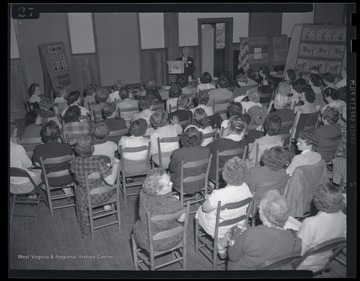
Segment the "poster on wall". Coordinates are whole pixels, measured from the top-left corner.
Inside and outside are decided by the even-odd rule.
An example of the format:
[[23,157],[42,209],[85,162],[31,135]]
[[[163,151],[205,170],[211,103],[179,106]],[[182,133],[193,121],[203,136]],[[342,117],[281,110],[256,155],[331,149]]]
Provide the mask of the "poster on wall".
[[66,54],[65,47],[63,42],[56,42],[52,43],[41,44],[38,46],[43,70],[45,94],[50,98],[53,98],[53,92],[56,87],[61,86],[66,87],[68,93],[77,89],[76,80],[70,63]]

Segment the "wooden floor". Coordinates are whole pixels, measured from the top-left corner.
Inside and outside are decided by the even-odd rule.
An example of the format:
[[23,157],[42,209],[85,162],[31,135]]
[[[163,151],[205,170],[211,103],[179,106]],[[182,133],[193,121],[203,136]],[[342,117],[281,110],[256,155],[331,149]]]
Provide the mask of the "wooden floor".
[[[114,225],[95,231],[95,237],[81,238],[80,228],[77,221],[74,207],[63,209],[55,210],[53,218],[46,205],[42,202],[40,208],[38,219],[26,217],[14,217],[10,225],[9,242],[9,263],[10,275],[23,276],[43,276],[47,274],[61,276],[66,273],[76,273],[79,277],[77,270],[86,271],[92,271],[89,277],[99,276],[100,272],[106,276],[115,272],[119,277],[119,270],[123,277],[125,273],[131,275],[135,274],[132,256],[130,239],[133,226],[137,220],[138,212],[138,195],[128,198],[126,206],[121,196],[121,231]],[[183,272],[187,278],[199,276],[204,277],[228,276],[243,277],[245,272],[226,272],[224,267],[215,272],[211,271],[211,263],[200,253],[194,253],[194,215],[190,215],[187,236],[187,272]],[[346,268],[334,260],[331,273],[325,273],[323,277],[346,277]],[[168,275],[176,277],[182,276],[180,271],[174,275],[173,271],[182,269],[178,263],[162,269]],[[27,206],[29,212],[34,211],[34,207]],[[22,206],[17,207],[19,212],[24,211]],[[142,277],[154,276],[150,274]]]

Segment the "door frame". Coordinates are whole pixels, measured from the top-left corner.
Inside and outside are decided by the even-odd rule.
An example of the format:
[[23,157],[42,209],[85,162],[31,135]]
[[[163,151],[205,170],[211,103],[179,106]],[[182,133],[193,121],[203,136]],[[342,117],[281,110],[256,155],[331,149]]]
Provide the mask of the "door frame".
[[[202,39],[201,41],[202,30],[201,28],[202,24],[208,24],[225,23],[225,57],[224,66],[225,70],[228,70],[232,72],[233,66],[233,45],[232,41],[233,35],[233,19],[234,18],[231,17],[227,18],[202,18],[198,19],[198,34],[199,58],[199,65],[201,69],[201,74],[203,73],[202,66]],[[215,33],[215,40],[214,45],[216,42],[216,30]]]

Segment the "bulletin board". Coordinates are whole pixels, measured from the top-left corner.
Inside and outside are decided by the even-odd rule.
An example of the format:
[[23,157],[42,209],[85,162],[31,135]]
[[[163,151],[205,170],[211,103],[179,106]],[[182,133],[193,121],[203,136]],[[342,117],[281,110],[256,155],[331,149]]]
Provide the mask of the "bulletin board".
[[67,56],[63,42],[53,42],[55,43],[40,44],[38,47],[43,70],[44,80],[45,95],[52,99],[54,89],[58,86],[63,86],[66,88],[68,93],[77,89],[76,81],[72,67],[70,62]]
[[278,36],[274,36],[271,38],[272,56],[271,62],[272,66],[281,66],[279,65],[285,66],[286,60],[288,54],[289,46],[289,37],[286,35],[282,35]]
[[322,25],[317,25],[301,24],[294,27],[289,51],[289,55],[286,62],[285,70],[292,68],[300,72],[309,73],[311,66],[318,66],[321,74],[329,72],[337,76],[341,71],[341,67],[345,64],[346,52],[346,26]]

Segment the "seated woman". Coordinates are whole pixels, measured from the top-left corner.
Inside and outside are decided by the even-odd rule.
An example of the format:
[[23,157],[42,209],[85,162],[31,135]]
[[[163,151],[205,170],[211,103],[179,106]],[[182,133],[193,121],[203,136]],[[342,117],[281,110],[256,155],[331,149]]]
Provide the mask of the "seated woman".
[[297,80],[290,82],[290,95],[289,93],[290,99],[289,97],[290,108],[293,109],[295,104],[299,102],[300,96],[300,94],[303,88],[308,86],[305,80],[301,78],[298,78]]
[[[196,214],[195,218],[199,220],[199,223],[202,227],[210,236],[214,237],[215,231],[215,224],[218,201],[221,201],[221,206],[231,203],[239,202],[252,197],[252,195],[245,181],[248,174],[248,170],[243,160],[236,156],[227,161],[222,172],[223,177],[227,184],[225,188],[213,190],[211,194],[206,196],[206,200],[198,210]],[[220,224],[224,219],[228,220],[246,214],[248,205],[245,205],[240,208],[231,210],[225,210],[221,211]],[[218,237],[222,238],[233,225],[225,226],[219,228]],[[245,221],[242,221],[238,224],[244,227]]]
[[[150,117],[153,113],[152,107],[154,102],[153,100],[145,96],[141,96],[139,100],[139,106],[140,112],[135,114],[132,118],[132,122],[140,118],[146,120],[147,124],[150,125]],[[147,135],[150,135],[151,131],[150,133]]]
[[289,217],[290,213],[286,198],[279,194],[278,190],[269,190],[264,196],[259,205],[259,212],[262,225],[257,226],[246,229],[235,227],[228,232],[226,236],[229,248],[228,251],[228,258],[229,258],[227,270],[255,270],[259,265],[267,260],[291,254],[300,254],[301,248],[301,239],[297,237],[296,233],[292,230],[283,228]]
[[246,113],[251,107],[256,106],[262,107],[261,103],[259,102],[260,100],[260,92],[256,89],[258,88],[253,88],[247,91],[248,98],[248,101],[242,101],[241,97],[235,98],[235,100],[233,101],[240,102],[243,108],[243,113]]
[[197,93],[200,93],[198,92],[206,90],[215,89],[216,88],[214,84],[212,82],[212,77],[210,73],[208,72],[204,72],[200,77],[200,84],[198,84],[197,89]]
[[290,84],[288,83],[281,83],[278,87],[275,94],[274,102],[274,106],[275,110],[284,109],[288,108],[290,105],[290,98],[288,95],[290,94],[291,90]]
[[65,114],[63,118],[64,122],[64,125],[62,129],[64,135],[67,135],[67,141],[70,145],[74,145],[77,137],[72,137],[75,135],[86,135],[89,133],[90,129],[89,124],[86,122],[82,122],[80,121],[81,111],[78,105],[72,105],[67,109]]
[[91,130],[90,135],[91,137],[92,135],[94,142],[94,150],[93,155],[104,155],[109,157],[110,158],[110,162],[114,160],[115,154],[117,150],[117,144],[116,144],[112,141],[108,141],[109,131],[109,130],[106,124],[102,122],[98,123],[97,122]]
[[116,116],[116,103],[114,102],[108,102],[103,106],[102,110],[102,114],[104,121],[103,121],[107,126],[110,132],[111,131],[115,131],[125,129],[127,129],[125,122],[125,120],[119,116]]
[[228,135],[227,134],[227,132],[229,124],[229,118],[232,116],[241,116],[243,111],[241,103],[233,101],[228,105],[226,113],[227,119],[228,120],[224,120],[221,124],[221,131],[223,132],[220,137]]
[[247,91],[250,89],[255,87],[255,89],[257,84],[255,81],[255,85],[249,85],[249,80],[250,80],[245,74],[241,73],[236,76],[236,81],[238,85],[238,87],[234,89],[233,94],[233,98],[235,98],[239,97],[240,102],[243,98],[247,97]]
[[121,101],[121,99],[119,95],[119,92],[121,88],[126,86],[126,85],[125,81],[121,80],[116,80],[118,81],[115,81],[111,90],[110,89],[109,100],[112,102],[116,102],[117,100]]
[[[120,89],[119,93],[121,100],[121,102],[117,103],[116,107],[120,109],[120,117],[125,119],[126,123],[126,126],[129,127],[131,122],[130,122],[134,115],[138,112],[139,112],[138,107],[138,101],[134,99],[130,96],[130,90],[127,86]],[[123,111],[127,109],[133,109],[129,112]]]
[[309,86],[312,88],[315,94],[315,101],[314,103],[316,107],[317,111],[319,111],[321,107],[325,105],[326,103],[323,96],[322,89],[323,84],[321,78],[318,74],[312,73],[309,75],[308,82]]
[[[185,129],[180,138],[180,143],[182,147],[174,151],[171,156],[169,165],[169,169],[172,181],[175,187],[180,190],[181,180],[181,162],[184,161],[184,163],[191,161],[195,161],[203,159],[208,158],[210,154],[209,148],[201,146],[202,140],[202,133],[195,127],[189,127]],[[197,169],[193,169],[188,173],[184,176],[194,176],[198,175],[202,173],[206,173],[206,166],[200,171]],[[190,194],[195,193],[191,190],[187,190],[185,185],[184,192]]]
[[[218,88],[210,90],[209,91],[209,100],[208,105],[212,106],[213,102],[216,101],[228,99],[228,100],[232,100],[233,98],[233,92],[228,89],[229,85],[229,83],[228,79],[224,76],[219,76],[217,82]],[[217,106],[219,110],[222,110],[224,108],[219,107],[219,105]]]
[[87,84],[86,87],[83,92],[83,105],[86,109],[90,111],[90,103],[96,103],[95,99],[95,95],[98,89],[98,86],[94,83],[89,83],[91,84]]
[[40,125],[41,123],[41,119],[36,110],[32,110],[32,111],[26,113],[24,118],[25,126],[26,126],[22,135],[21,140],[21,141],[34,138],[38,138],[40,137],[40,133],[42,126]]
[[325,161],[327,163],[331,161],[335,157],[335,153],[340,142],[342,137],[341,130],[339,124],[337,124],[339,119],[340,115],[337,109],[333,107],[327,107],[323,113],[322,118],[323,126],[315,128],[315,132],[319,135],[319,139],[318,152]]
[[193,114],[196,109],[200,108],[204,109],[207,115],[207,116],[211,116],[214,114],[212,106],[207,106],[207,105],[209,101],[209,96],[208,92],[204,91],[199,91],[195,96],[193,102],[194,100],[194,105],[196,105],[196,107],[192,108],[191,111]]
[[[152,114],[150,118],[150,122],[154,130],[150,137],[150,141],[151,145],[150,152],[151,153],[153,162],[157,165],[159,165],[158,147],[158,143],[157,139],[160,139],[170,137],[176,137],[182,133],[182,127],[178,124],[168,124],[168,113],[164,110],[157,110]],[[161,146],[162,151],[166,152],[170,152],[175,150],[179,148],[179,142],[172,142],[170,143],[166,143]],[[166,168],[168,167],[168,163],[163,163]]]
[[316,152],[318,147],[319,141],[319,135],[313,130],[309,130],[305,131],[299,132],[299,136],[297,141],[297,145],[298,149],[302,152],[294,157],[289,165],[286,170],[289,175],[291,176],[295,169],[300,166],[307,165],[314,165],[321,161],[321,155]]
[[[211,133],[213,132],[213,128],[211,126],[207,116],[205,110],[201,108],[199,108],[194,111],[194,113],[191,125],[188,126],[184,129],[186,130],[189,128],[194,127],[198,130],[204,135],[205,134]],[[214,140],[214,139],[215,138],[211,137],[202,140],[201,146],[205,147],[206,146]]]
[[192,107],[192,103],[190,97],[187,95],[183,94],[178,98],[177,103],[177,110],[168,114],[168,120],[170,123],[174,116],[176,116],[178,118],[179,122],[187,120],[189,121],[189,124],[191,122],[193,113],[190,110],[191,105]]
[[182,91],[182,94],[189,95],[195,94],[197,89],[196,87],[191,87],[191,85],[188,85],[188,78],[183,74],[181,74],[177,76],[176,81],[180,86]]
[[[65,87],[63,86],[57,86],[55,89],[55,95],[54,104],[58,104],[67,103],[66,96],[67,98],[67,91]],[[59,107],[60,111],[63,111],[60,109]]]
[[[207,146],[210,150],[210,153],[213,155],[210,168],[209,175],[209,179],[215,181],[216,177],[216,155],[217,151],[221,152],[225,150],[233,150],[239,148],[243,148],[247,145],[247,141],[243,138],[244,136],[244,131],[246,127],[246,122],[242,116],[235,115],[230,117],[229,121],[229,125],[227,135],[220,138],[216,139]],[[224,157],[219,158],[219,168],[223,167],[225,163],[230,158]],[[220,184],[222,185],[223,181],[220,176]]]
[[[147,124],[145,120],[146,119],[140,118],[131,123],[129,131],[130,131],[131,136],[122,136],[120,140],[119,141],[119,146],[121,145],[122,149],[129,147],[134,147],[149,146],[149,138],[145,138],[144,136],[146,132],[147,128]],[[123,156],[125,159],[132,160],[142,160],[146,159],[147,155],[147,152],[135,152],[128,155],[128,153],[124,153]]]
[[[36,166],[41,167],[40,160],[40,156],[44,161],[48,158],[53,158],[60,157],[68,155],[73,155],[72,149],[69,144],[60,142],[60,129],[54,121],[48,121],[42,128],[40,132],[41,137],[43,144],[37,146],[34,150],[33,156],[33,160]],[[51,186],[61,186],[69,184],[73,182],[73,178],[69,175],[65,175],[65,176],[53,178],[48,178],[49,184]],[[68,169],[69,162],[65,162],[60,164],[46,164],[45,167],[47,173],[60,171]],[[71,188],[65,188],[62,190],[66,193],[71,193]],[[43,183],[45,181],[44,174],[42,176]]]
[[[68,107],[67,107],[62,111],[61,116],[65,117],[64,116],[65,114],[69,108],[70,107],[75,105],[79,107],[80,108],[81,116],[88,117],[89,115],[89,110],[82,106],[80,105],[83,103],[82,98],[80,91],[73,91],[71,92],[70,92],[67,98],[67,101]],[[86,120],[83,121],[86,122]]]
[[285,164],[288,160],[288,153],[283,147],[279,146],[275,146],[267,150],[265,150],[262,156],[262,162],[263,166],[259,167],[252,167],[249,172],[249,176],[246,181],[252,193],[254,193],[256,184],[259,188],[257,194],[257,198],[261,198],[263,193],[264,193],[261,189],[261,185],[267,182],[271,182],[277,186],[277,190],[282,194],[284,193],[285,187],[289,178],[288,174],[286,172],[285,168]]
[[39,108],[39,103],[41,99],[42,95],[42,91],[39,85],[40,84],[34,83],[33,84],[32,83],[28,89],[29,100],[28,100],[32,107],[31,109]]
[[[315,216],[305,218],[298,232],[298,236],[302,241],[301,255],[311,248],[321,243],[332,239],[346,237],[346,215],[341,210],[344,205],[344,197],[337,187],[330,183],[322,183],[313,195],[313,202],[315,206],[319,211]],[[326,264],[333,251],[328,251],[323,253],[312,255],[305,259],[297,269],[300,270],[309,270],[316,271],[322,269]]]
[[[31,170],[32,163],[22,145],[18,144],[16,140],[17,138],[17,133],[18,129],[17,129],[15,121],[11,120],[10,123],[10,167],[14,167],[26,170],[34,181],[37,186],[41,183],[41,170]],[[28,178],[10,177],[10,192],[14,194],[28,193],[33,191],[34,187]]]
[[[157,215],[176,213],[184,208],[181,204],[180,201],[171,195],[172,183],[169,175],[163,169],[155,168],[150,171],[145,180],[142,188],[140,192],[139,207],[139,219],[134,226],[133,231],[135,241],[138,246],[148,251],[149,251],[149,239],[147,219],[146,213],[148,213],[152,216]],[[161,231],[170,230],[175,228],[185,221],[185,213],[176,220],[156,223],[152,223],[152,236]],[[169,238],[154,242],[154,251],[163,251],[171,248],[177,245],[182,240],[182,232]]]
[[[261,157],[264,151],[265,150],[275,146],[282,146],[281,138],[278,134],[280,130],[282,122],[281,118],[277,115],[273,115],[272,117],[266,119],[266,123],[264,125],[265,135],[262,137],[255,140],[254,143],[250,143],[249,146],[248,160],[247,163],[249,168],[255,166],[256,161],[260,162]],[[258,159],[255,158],[256,152],[256,145],[259,144]]]
[[302,115],[303,114],[315,113],[317,110],[314,102],[315,102],[316,99],[314,91],[312,90],[310,86],[305,86],[301,88],[300,97],[300,101],[304,104],[300,105],[296,105],[295,103],[294,113],[297,114],[299,111]]
[[323,91],[323,95],[325,100],[327,104],[322,106],[320,110],[322,114],[323,114],[326,108],[331,107],[335,108],[339,111],[339,115],[341,113],[346,104],[343,100],[340,99],[340,95],[338,91],[330,87]]
[[182,93],[182,91],[180,85],[176,83],[172,82],[170,86],[169,93],[169,98],[170,99],[166,100],[166,111],[170,113],[170,112],[175,111],[171,109],[177,106],[177,103],[178,99]]
[[[75,190],[76,210],[77,219],[80,225],[82,237],[90,233],[90,228],[88,208],[88,203],[85,178],[88,174],[88,182],[90,191],[99,187],[105,187],[108,185],[114,185],[117,177],[118,165],[119,161],[115,158],[111,164],[112,168],[110,168],[102,157],[98,156],[93,156],[94,149],[92,136],[83,136],[78,139],[74,148],[77,156],[70,163],[70,170],[73,174],[78,184]],[[99,204],[107,201],[114,195],[114,189],[112,191],[105,193],[91,195],[92,204]]]
[[55,117],[55,115],[53,111],[52,112],[53,104],[49,98],[45,97],[42,97],[39,103],[39,108],[38,113],[41,118],[46,118]]
[[155,80],[154,83],[151,83],[145,87],[146,91],[146,97],[153,101],[153,102],[158,101],[162,102],[163,101],[158,88],[155,83]]

